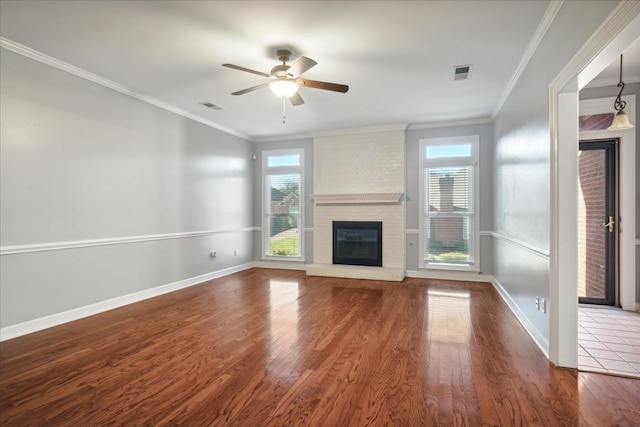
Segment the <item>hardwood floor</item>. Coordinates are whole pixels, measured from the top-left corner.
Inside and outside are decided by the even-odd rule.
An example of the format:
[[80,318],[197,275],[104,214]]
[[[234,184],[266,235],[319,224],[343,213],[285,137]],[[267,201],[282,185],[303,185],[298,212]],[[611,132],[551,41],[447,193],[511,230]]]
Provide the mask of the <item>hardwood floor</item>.
[[180,425],[185,426],[366,426],[529,426],[640,426],[640,380],[556,368],[548,362],[489,284],[408,279],[401,283],[309,277],[298,271],[253,269],[105,313],[0,343],[0,426]]

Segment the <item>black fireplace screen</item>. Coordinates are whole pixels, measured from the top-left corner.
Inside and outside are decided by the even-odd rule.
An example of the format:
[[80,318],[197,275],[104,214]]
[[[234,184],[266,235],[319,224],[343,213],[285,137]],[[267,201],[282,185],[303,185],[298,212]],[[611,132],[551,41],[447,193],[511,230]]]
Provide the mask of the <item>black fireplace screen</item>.
[[333,221],[333,264],[339,264],[354,265],[375,266],[382,267],[382,222],[339,221]]

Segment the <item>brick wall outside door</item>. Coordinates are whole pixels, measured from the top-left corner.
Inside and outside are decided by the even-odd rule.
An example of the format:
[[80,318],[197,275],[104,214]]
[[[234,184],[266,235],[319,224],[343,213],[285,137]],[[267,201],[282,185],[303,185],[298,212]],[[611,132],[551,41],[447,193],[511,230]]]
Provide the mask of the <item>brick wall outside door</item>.
[[604,150],[589,150],[579,152],[579,191],[578,224],[578,296],[585,297],[603,298],[605,294],[605,277],[606,271],[605,267],[606,259],[605,228],[600,226],[607,216],[606,207],[606,171],[605,154]]

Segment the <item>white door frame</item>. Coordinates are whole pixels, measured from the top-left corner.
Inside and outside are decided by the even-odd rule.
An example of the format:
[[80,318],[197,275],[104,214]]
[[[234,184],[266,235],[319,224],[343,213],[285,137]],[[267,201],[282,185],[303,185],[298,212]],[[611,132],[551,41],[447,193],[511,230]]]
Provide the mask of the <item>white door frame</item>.
[[[640,37],[640,1],[621,1],[605,21],[552,82],[549,87],[551,148],[550,276],[549,281],[550,308],[549,357],[555,365],[577,368],[577,338],[578,334],[577,317],[578,296],[577,291],[577,228],[578,132],[578,91],[619,57],[620,53]],[[620,213],[630,219],[626,225],[627,236],[633,234],[633,254],[635,249],[635,206],[633,195],[626,212]],[[624,185],[631,185],[635,196],[635,181]],[[628,160],[635,161],[635,155]],[[621,253],[623,243],[621,234]],[[630,211],[632,216],[627,217]]]

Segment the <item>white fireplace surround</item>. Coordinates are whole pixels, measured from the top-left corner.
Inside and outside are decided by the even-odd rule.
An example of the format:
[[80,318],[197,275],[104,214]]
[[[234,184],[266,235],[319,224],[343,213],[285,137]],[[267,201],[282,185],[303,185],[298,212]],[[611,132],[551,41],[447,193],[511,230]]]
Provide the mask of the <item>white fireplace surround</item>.
[[[314,138],[314,193],[310,196],[314,202],[314,264],[307,266],[307,275],[394,281],[402,281],[405,276],[405,139],[404,130],[384,130],[380,131],[356,132]],[[352,266],[348,265],[333,265],[333,221],[381,221],[383,230],[383,267]]]

